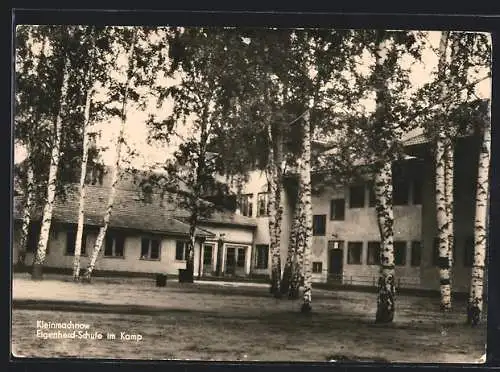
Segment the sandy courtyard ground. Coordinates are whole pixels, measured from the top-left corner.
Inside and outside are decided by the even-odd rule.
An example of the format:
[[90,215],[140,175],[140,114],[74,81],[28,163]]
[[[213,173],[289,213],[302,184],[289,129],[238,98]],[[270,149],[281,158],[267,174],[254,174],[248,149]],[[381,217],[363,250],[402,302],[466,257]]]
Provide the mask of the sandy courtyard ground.
[[[478,363],[485,351],[487,325],[471,328],[465,324],[465,303],[455,301],[452,313],[443,315],[439,311],[439,300],[434,298],[403,295],[397,297],[397,311],[394,323],[389,325],[374,325],[376,293],[350,291],[313,290],[313,313],[305,316],[299,312],[301,301],[277,300],[269,295],[268,287],[264,285],[203,283],[181,284],[169,280],[166,287],[158,289],[152,279],[97,279],[91,284],[74,284],[66,277],[47,277],[43,282],[33,282],[25,275],[17,275],[13,282],[12,353],[19,357],[59,357],[141,359],[240,360],[245,361],[317,361],[340,360],[379,361],[423,363]],[[85,323],[89,325],[88,333],[103,333],[103,339],[44,339],[37,336],[37,321]],[[141,335],[141,340],[120,340],[121,333]],[[105,339],[108,332],[116,335],[114,340]]]

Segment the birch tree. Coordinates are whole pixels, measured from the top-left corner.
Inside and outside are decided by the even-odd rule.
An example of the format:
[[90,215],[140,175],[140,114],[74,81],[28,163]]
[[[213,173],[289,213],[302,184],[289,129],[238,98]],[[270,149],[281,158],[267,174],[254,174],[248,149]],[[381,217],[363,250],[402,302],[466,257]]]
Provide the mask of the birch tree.
[[90,35],[91,42],[90,49],[90,65],[88,69],[87,86],[85,105],[84,112],[82,132],[83,141],[82,146],[83,147],[82,156],[79,189],[79,197],[78,216],[73,263],[73,280],[78,281],[80,272],[80,261],[84,224],[84,213],[86,192],[85,181],[87,173],[87,169],[90,141],[89,131],[91,103],[94,92],[93,71],[93,67],[95,55],[93,50],[95,47],[93,39],[94,35]]
[[303,119],[304,124],[303,133],[303,152],[301,160],[300,185],[301,189],[300,196],[300,211],[303,215],[301,219],[305,224],[302,228],[303,234],[298,235],[304,240],[298,243],[299,247],[303,246],[303,267],[304,283],[303,304],[300,310],[304,313],[310,312],[312,308],[311,304],[312,300],[312,272],[311,266],[312,232],[312,211],[311,188],[311,132],[310,113],[306,112]]
[[[474,100],[476,85],[489,76],[489,47],[484,35],[480,34],[445,31],[441,33],[438,51],[439,59],[437,70],[436,79],[423,88],[415,100],[416,104],[417,120],[421,122],[432,141],[435,163],[435,186],[437,231],[439,258],[438,264],[440,279],[441,309],[446,312],[450,310],[452,305],[452,271],[454,243],[454,214],[453,210],[454,200],[454,146],[458,136],[469,136],[472,129],[471,120],[474,116]],[[476,81],[479,70],[487,70],[481,72],[482,76]]]
[[[56,193],[57,173],[59,164],[62,129],[62,118],[66,107],[66,103],[70,70],[70,59],[66,50],[63,60],[62,80],[60,90],[60,106],[55,118],[54,127],[54,137],[52,146],[51,157],[48,180],[46,202],[43,210],[40,236],[33,264],[32,278],[39,281],[42,277],[42,269],[45,259],[51,224],[55,197]],[[60,31],[63,39],[71,38],[73,34],[73,30],[69,27]]]
[[[451,309],[451,256],[449,239],[453,224],[451,219],[449,206],[452,201],[452,195],[449,195],[450,187],[454,181],[448,177],[453,177],[453,173],[449,166],[452,152],[450,139],[447,136],[443,127],[446,124],[441,122],[437,130],[437,136],[435,144],[435,179],[436,211],[439,247],[439,273],[440,277],[441,309],[446,311]],[[446,66],[446,54],[449,32],[442,32],[440,41],[439,50],[438,78],[442,80],[441,93],[441,98],[446,96],[445,68]]]
[[90,281],[100,252],[109,226],[115,199],[116,191],[116,186],[119,181],[122,146],[124,142],[124,137],[127,119],[127,110],[129,102],[129,97],[132,81],[134,77],[135,63],[134,51],[136,47],[137,39],[137,29],[133,27],[127,47],[127,64],[126,77],[123,89],[123,94],[121,98],[120,121],[119,131],[116,142],[116,149],[115,158],[111,182],[111,186],[106,208],[103,218],[103,225],[99,230],[91,256],[89,264],[82,278],[86,281]]
[[488,103],[484,117],[482,140],[479,156],[478,167],[478,173],[476,189],[476,198],[474,229],[474,253],[467,313],[467,322],[472,325],[476,325],[480,322],[483,313],[484,293],[484,278],[486,255],[488,244],[489,182],[489,174],[491,150],[491,131],[490,108],[490,103]]
[[34,164],[36,155],[36,138],[42,136],[40,129],[37,125],[40,121],[41,116],[41,108],[36,103],[37,94],[32,92],[37,90],[33,80],[41,79],[44,73],[45,51],[48,41],[45,36],[42,41],[39,55],[35,55],[33,43],[37,41],[37,36],[32,28],[26,27],[18,27],[17,32],[16,65],[16,114],[15,139],[24,145],[27,155],[24,168],[18,170],[18,177],[22,178],[23,196],[22,218],[17,265],[21,269],[25,268],[26,246],[31,220],[31,216],[36,202],[41,200],[41,196],[34,195],[37,193]]

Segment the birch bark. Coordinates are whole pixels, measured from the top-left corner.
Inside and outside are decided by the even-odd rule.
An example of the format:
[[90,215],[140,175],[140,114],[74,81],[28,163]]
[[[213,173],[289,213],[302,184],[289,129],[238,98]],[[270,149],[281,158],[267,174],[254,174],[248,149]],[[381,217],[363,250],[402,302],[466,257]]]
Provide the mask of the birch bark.
[[79,200],[78,219],[73,263],[73,280],[78,281],[79,279],[82,242],[84,225],[84,215],[86,191],[85,180],[87,171],[88,153],[90,143],[89,140],[88,128],[90,119],[90,108],[93,92],[92,83],[87,92],[84,114],[83,137],[83,152],[82,157],[79,190],[80,195]]
[[312,238],[313,233],[312,228],[313,221],[312,217],[311,174],[311,133],[310,110],[304,116],[303,121],[304,125],[302,163],[300,179],[302,190],[300,204],[301,202],[301,211],[303,215],[304,224],[303,229],[304,242],[303,257],[303,267],[304,283],[302,312],[305,313],[311,312],[312,308],[312,269],[311,260]]
[[392,181],[392,163],[388,161],[379,166],[376,173],[374,182],[375,202],[378,223],[381,239],[380,266],[380,271],[378,285],[378,291],[376,321],[378,323],[389,323],[393,321],[395,310],[395,274],[394,251],[394,238],[393,229],[394,221],[392,199],[393,190]]
[[483,311],[484,281],[486,254],[488,247],[488,220],[489,188],[489,172],[491,152],[491,124],[489,116],[489,106],[488,108],[488,116],[484,124],[484,130],[480,154],[479,153],[477,186],[476,193],[476,204],[474,230],[474,256],[472,269],[467,319],[468,323],[472,325],[476,325],[480,323]]
[[[439,269],[441,302],[440,306],[443,311],[449,311],[451,308],[451,270],[450,241],[449,243],[450,232],[453,227],[449,218],[450,214],[448,191],[450,183],[445,179],[451,174],[447,169],[447,154],[449,151],[448,141],[443,122],[437,124],[437,132],[435,144],[435,186],[437,232],[439,255],[438,265]],[[442,32],[440,41],[439,50],[440,57],[438,65],[438,75],[441,80],[441,92],[442,98],[446,96],[445,70],[446,52],[449,34],[448,32]]]
[[[22,216],[21,234],[19,244],[17,264],[20,268],[24,268],[26,263],[27,241],[28,236],[29,232],[29,228],[31,221],[31,214],[34,202],[34,173],[32,163],[30,158],[28,155],[27,161],[26,190],[24,201]],[[29,147],[28,145],[28,154],[30,154]]]
[[83,279],[86,281],[90,281],[94,269],[106,235],[111,217],[116,193],[116,186],[118,182],[120,173],[121,151],[122,145],[124,141],[124,137],[127,115],[127,109],[128,97],[134,69],[135,69],[134,56],[135,45],[136,43],[137,31],[134,31],[133,39],[128,50],[128,60],[127,79],[125,83],[125,89],[122,101],[120,130],[117,139],[116,148],[115,163],[112,176],[111,187],[106,209],[103,220],[103,225],[100,229],[93,249],[89,264],[84,274]]
[[51,158],[48,177],[46,201],[43,212],[39,241],[33,264],[32,280],[41,280],[43,276],[43,267],[45,260],[51,224],[56,191],[57,174],[60,156],[60,150],[62,130],[62,118],[63,114],[66,109],[66,102],[70,69],[70,60],[67,54],[64,61],[63,75],[60,98],[60,106],[55,119],[54,138],[51,153]]

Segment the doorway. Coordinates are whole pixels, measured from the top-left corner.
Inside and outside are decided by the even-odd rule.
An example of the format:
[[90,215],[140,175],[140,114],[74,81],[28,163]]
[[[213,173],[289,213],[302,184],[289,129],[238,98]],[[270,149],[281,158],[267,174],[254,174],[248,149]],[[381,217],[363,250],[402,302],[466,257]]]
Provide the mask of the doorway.
[[214,246],[211,244],[205,244],[203,247],[203,274],[208,275],[212,274],[213,270],[213,250]]
[[342,282],[343,268],[343,241],[332,241],[328,244],[330,248],[328,252],[329,256],[328,265],[328,279],[332,281],[338,282]]

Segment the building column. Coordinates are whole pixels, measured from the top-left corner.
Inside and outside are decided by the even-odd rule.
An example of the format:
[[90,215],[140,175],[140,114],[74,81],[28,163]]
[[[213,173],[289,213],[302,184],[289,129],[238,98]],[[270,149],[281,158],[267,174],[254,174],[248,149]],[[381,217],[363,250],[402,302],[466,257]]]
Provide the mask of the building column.
[[250,275],[251,266],[252,258],[252,246],[250,245],[246,247],[246,252],[245,259],[246,257],[245,268],[245,273],[246,275]]
[[221,275],[223,276],[225,274],[226,256],[226,243],[223,243],[222,245],[222,249],[221,266]]
[[200,243],[200,249],[199,266],[199,277],[203,276],[204,258],[205,243]]

